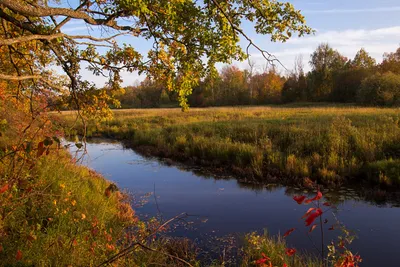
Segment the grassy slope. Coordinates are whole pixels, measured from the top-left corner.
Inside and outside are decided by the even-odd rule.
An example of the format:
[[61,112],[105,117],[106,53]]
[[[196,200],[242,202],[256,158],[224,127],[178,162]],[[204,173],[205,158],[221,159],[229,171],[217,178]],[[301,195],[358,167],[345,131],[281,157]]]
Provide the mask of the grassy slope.
[[[326,184],[340,184],[351,178],[362,178],[389,185],[400,185],[399,165],[400,153],[400,109],[390,109],[366,108],[344,106],[308,107],[288,107],[211,108],[205,109],[192,109],[187,113],[182,113],[177,109],[115,110],[115,119],[98,125],[90,125],[88,135],[101,135],[128,141],[132,145],[139,148],[149,148],[150,153],[158,155],[215,167],[227,167],[232,171],[247,178],[291,183],[297,177],[312,177]],[[286,182],[281,178],[277,179],[273,177],[286,177]],[[65,114],[65,118],[73,118]]]
[[126,226],[134,224],[136,219],[130,205],[123,202],[121,193],[113,192],[108,198],[104,193],[109,184],[104,178],[84,167],[78,166],[72,161],[65,151],[59,151],[42,158],[28,175],[32,178],[21,182],[28,184],[25,189],[20,184],[18,190],[14,188],[1,195],[4,211],[10,212],[2,218],[0,226],[2,249],[0,256],[2,264],[11,264],[16,262],[17,250],[21,251],[21,263],[39,266],[60,266],[73,265],[86,266],[99,263],[116,251],[112,247],[120,236]]

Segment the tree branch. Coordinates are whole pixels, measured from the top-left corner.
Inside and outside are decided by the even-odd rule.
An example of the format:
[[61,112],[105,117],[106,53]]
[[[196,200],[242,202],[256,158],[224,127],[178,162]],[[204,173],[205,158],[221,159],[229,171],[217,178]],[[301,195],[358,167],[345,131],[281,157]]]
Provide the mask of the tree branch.
[[9,9],[18,14],[33,17],[64,16],[68,18],[80,19],[91,25],[103,26],[107,26],[116,30],[128,31],[133,32],[140,34],[140,29],[138,32],[138,29],[130,26],[122,26],[118,25],[114,18],[116,16],[110,15],[105,19],[96,19],[92,17],[85,12],[68,8],[58,8],[50,7],[34,6],[26,5],[23,1],[19,0],[1,0],[1,4],[2,4]]
[[273,62],[276,61],[284,68],[286,69],[286,68],[277,58],[267,51],[262,49],[258,45],[253,42],[251,38],[246,35],[240,27],[235,26],[231,19],[229,17],[216,0],[212,0],[212,1],[218,9],[228,21],[231,27],[234,31],[236,31],[242,35],[249,43],[246,50],[247,52],[248,57],[249,55],[249,47],[252,46],[257,49],[261,53],[265,60],[269,61],[273,66]]
[[31,41],[40,39],[41,40],[50,40],[65,36],[65,34],[61,33],[55,33],[57,34],[47,35],[34,34],[32,35],[27,35],[14,38],[4,39],[0,40],[0,46],[6,45],[10,45],[18,43]]
[[49,81],[43,78],[43,76],[39,75],[29,75],[21,76],[11,75],[1,74],[0,72],[0,80],[20,81],[29,80],[38,80],[45,84],[46,85],[52,88],[60,90],[61,91],[65,89],[61,86],[56,85]]

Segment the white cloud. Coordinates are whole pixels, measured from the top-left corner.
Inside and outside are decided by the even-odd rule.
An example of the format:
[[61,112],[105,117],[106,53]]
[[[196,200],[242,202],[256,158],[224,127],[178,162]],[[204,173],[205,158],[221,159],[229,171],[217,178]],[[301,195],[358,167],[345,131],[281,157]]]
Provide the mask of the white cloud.
[[[269,51],[274,55],[288,68],[292,68],[295,57],[299,55],[303,56],[304,62],[307,70],[309,69],[308,62],[310,55],[320,43],[328,43],[335,49],[336,49],[345,56],[352,59],[361,48],[365,48],[367,52],[379,62],[382,60],[382,56],[384,52],[393,52],[399,47],[400,43],[399,35],[400,37],[400,26],[391,27],[374,29],[369,30],[363,29],[356,30],[352,29],[340,31],[334,31],[318,32],[312,36],[300,38],[295,38],[291,39],[286,43],[279,46],[281,49],[273,51]],[[262,60],[262,56],[258,53],[252,54],[252,59],[261,65],[266,63]]]
[[307,14],[344,14],[365,13],[369,13],[390,12],[400,12],[400,6],[395,6],[393,7],[387,7],[375,8],[355,9],[336,9],[316,10],[303,10],[302,13]]
[[357,30],[332,31],[322,32],[317,32],[316,35],[307,37],[290,39],[288,42],[290,44],[299,44],[303,45],[308,44],[312,44],[324,42],[328,42],[333,46],[338,45],[342,45],[346,46],[351,45],[361,45],[369,43],[378,43],[383,44],[391,41],[396,42],[400,41],[395,37],[400,35],[400,26],[393,26],[395,27],[382,28],[370,30],[361,29]]

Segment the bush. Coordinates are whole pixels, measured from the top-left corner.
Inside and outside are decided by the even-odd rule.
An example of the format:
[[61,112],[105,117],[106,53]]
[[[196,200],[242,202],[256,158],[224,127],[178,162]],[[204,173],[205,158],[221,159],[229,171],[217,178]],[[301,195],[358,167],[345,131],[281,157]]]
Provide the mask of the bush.
[[358,96],[358,102],[362,104],[374,105],[383,106],[400,106],[400,76],[389,72],[382,74],[378,73],[370,77],[363,80]]

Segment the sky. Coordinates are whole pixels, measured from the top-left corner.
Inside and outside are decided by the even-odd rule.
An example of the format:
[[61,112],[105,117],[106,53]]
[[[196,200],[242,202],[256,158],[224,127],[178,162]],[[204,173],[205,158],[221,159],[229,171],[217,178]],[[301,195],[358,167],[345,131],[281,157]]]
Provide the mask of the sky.
[[[285,43],[272,43],[269,36],[257,35],[252,29],[250,24],[244,24],[244,30],[257,45],[276,56],[288,70],[293,68],[295,57],[301,55],[306,71],[310,69],[308,62],[311,54],[320,43],[328,43],[346,57],[353,58],[360,48],[366,49],[378,62],[382,61],[383,52],[394,52],[400,45],[400,2],[395,0],[294,0],[289,2],[302,12],[306,19],[308,25],[317,32],[313,35],[299,38],[293,37]],[[138,51],[146,53],[150,44],[132,37],[121,37],[120,41],[132,44]],[[88,28],[83,24],[73,22],[64,28],[66,33],[77,34],[83,34],[88,33]],[[258,70],[262,70],[266,63],[261,54],[255,50],[250,50],[251,58]],[[123,73],[124,85],[131,85],[145,78],[134,74]],[[82,77],[93,81],[99,86],[103,86],[106,78],[92,76],[88,70],[82,70]],[[245,62],[234,62],[233,64],[243,69],[248,67],[247,61]],[[240,44],[245,48],[247,44],[244,39]],[[68,0],[72,4],[73,0]],[[280,70],[284,72],[282,66]]]

